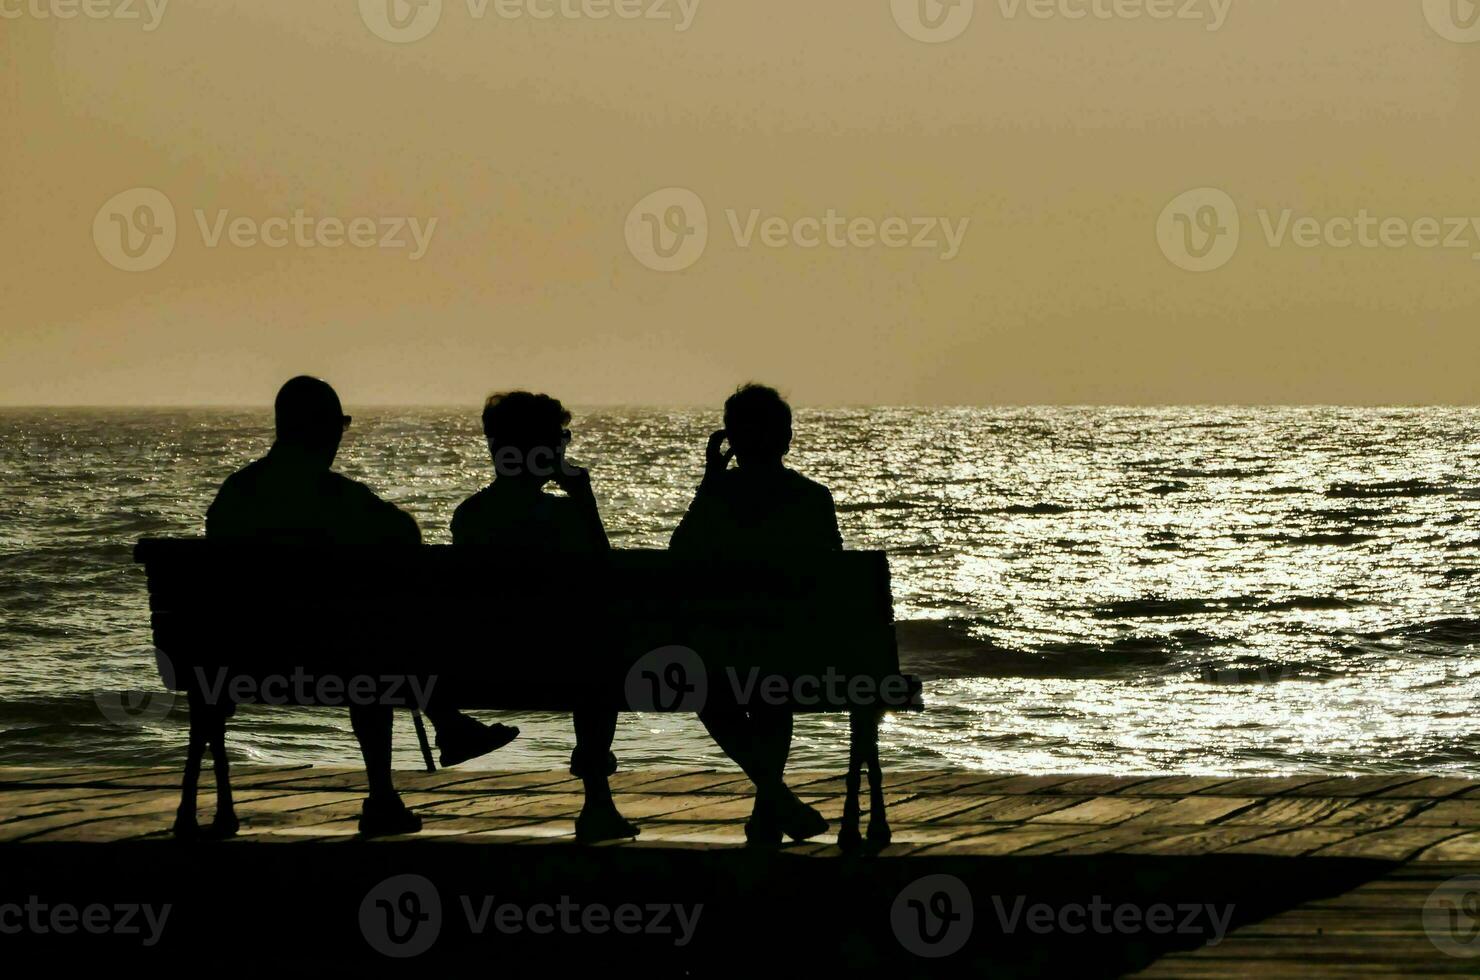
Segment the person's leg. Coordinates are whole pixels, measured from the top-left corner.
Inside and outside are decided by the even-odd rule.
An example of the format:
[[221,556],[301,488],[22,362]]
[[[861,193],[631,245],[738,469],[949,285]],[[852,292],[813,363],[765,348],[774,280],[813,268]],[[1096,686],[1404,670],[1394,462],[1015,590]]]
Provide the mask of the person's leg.
[[577,838],[587,842],[637,836],[638,829],[622,817],[616,807],[610,790],[609,777],[615,770],[615,758],[611,751],[617,720],[617,711],[595,707],[578,709],[572,713],[577,743],[571,757],[570,772],[582,779],[586,799],[576,825]]
[[432,724],[440,754],[439,762],[445,768],[454,766],[494,751],[512,742],[520,734],[517,726],[506,726],[498,723],[487,725],[451,706],[433,691],[422,708],[422,713]]
[[366,769],[369,794],[363,805],[359,827],[362,835],[369,836],[415,833],[421,829],[421,819],[405,807],[394,787],[391,773],[393,717],[392,709],[383,705],[359,705],[350,708],[351,724],[360,746]]
[[793,734],[793,712],[788,708],[765,706],[752,710],[752,724],[756,734],[757,752],[760,763],[776,780],[784,782],[784,772],[789,756]]
[[789,756],[793,732],[793,711],[786,707],[763,705],[750,708],[749,717],[757,766],[762,776],[773,789],[764,796],[758,796],[751,823],[754,828],[753,838],[757,840],[774,839],[782,832],[796,840],[803,840],[825,832],[828,826],[827,822],[816,809],[802,802],[785,783],[785,769]]
[[400,800],[394,786],[391,772],[392,712],[388,707],[377,705],[357,705],[350,708],[351,725],[359,745],[365,765],[370,799],[376,801]]

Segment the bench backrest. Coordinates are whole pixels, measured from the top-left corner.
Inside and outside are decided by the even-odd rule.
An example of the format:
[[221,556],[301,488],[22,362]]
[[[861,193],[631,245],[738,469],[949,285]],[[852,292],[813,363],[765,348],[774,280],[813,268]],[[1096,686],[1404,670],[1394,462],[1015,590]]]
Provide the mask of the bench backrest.
[[900,677],[887,559],[881,552],[841,552],[768,563],[703,560],[660,551],[616,551],[601,556],[528,561],[477,547],[296,548],[187,539],[144,539],[134,554],[147,570],[154,636],[166,684],[238,702],[340,704],[348,695],[338,683],[374,684],[380,698],[388,688],[424,692],[429,684],[461,707],[559,711],[595,702],[633,710],[693,710],[699,700],[725,697],[814,711],[919,707],[919,682]]

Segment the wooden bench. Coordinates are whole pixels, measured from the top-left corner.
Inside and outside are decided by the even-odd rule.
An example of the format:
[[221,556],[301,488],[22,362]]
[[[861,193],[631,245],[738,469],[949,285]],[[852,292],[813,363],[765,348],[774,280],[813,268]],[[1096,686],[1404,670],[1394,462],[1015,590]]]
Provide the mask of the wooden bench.
[[[852,721],[841,846],[859,848],[859,770],[867,763],[871,792],[869,845],[889,842],[877,742],[878,720],[885,711],[921,709],[920,682],[899,672],[887,557],[878,551],[829,553],[770,563],[703,560],[661,551],[619,551],[579,559],[523,560],[485,549],[444,546],[301,548],[187,539],[144,539],[134,553],[147,572],[154,640],[165,685],[190,697],[192,733],[185,780],[192,822],[196,772],[209,739],[219,787],[230,785],[224,750],[224,718],[238,703],[344,707],[369,702],[418,709],[429,692],[447,706],[473,710],[564,711],[595,704],[625,711],[694,711],[717,697],[805,712],[846,712]],[[419,714],[413,714],[428,767],[431,759]],[[217,732],[196,721],[206,713],[219,718]]]

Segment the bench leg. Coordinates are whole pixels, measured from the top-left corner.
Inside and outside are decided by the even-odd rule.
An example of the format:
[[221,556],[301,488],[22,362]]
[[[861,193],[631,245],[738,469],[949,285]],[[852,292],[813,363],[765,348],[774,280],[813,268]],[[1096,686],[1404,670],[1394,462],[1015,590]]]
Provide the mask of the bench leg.
[[230,782],[230,768],[225,746],[227,712],[218,706],[214,706],[210,715],[211,729],[209,735],[209,743],[213,761],[213,768],[216,785],[216,813],[209,833],[214,839],[234,836],[239,828],[239,822],[234,810],[234,803]]
[[870,818],[867,837],[870,847],[877,850],[888,846],[893,838],[888,822],[883,789],[883,778],[879,755],[878,738],[880,713],[870,711],[866,743],[870,791]]
[[432,773],[437,771],[422,716],[419,711],[413,710],[412,715],[415,730],[424,762],[426,772]]
[[860,793],[861,771],[866,752],[865,738],[867,725],[864,717],[872,712],[855,711],[850,714],[850,744],[848,768],[845,778],[845,805],[838,837],[838,846],[846,853],[855,853],[861,849],[863,843],[859,828],[860,820]]

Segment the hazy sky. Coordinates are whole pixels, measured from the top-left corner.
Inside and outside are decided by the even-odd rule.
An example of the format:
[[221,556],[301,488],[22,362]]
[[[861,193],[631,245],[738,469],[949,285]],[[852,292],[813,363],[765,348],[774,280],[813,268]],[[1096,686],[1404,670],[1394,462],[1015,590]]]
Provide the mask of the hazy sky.
[[[322,374],[352,403],[476,403],[489,389],[530,385],[580,404],[715,402],[742,379],[771,380],[801,403],[1465,402],[1480,398],[1480,125],[1480,43],[1464,43],[1465,24],[1436,24],[1446,0],[1173,0],[1193,18],[1114,15],[1116,0],[976,0],[973,13],[923,0],[953,39],[930,44],[915,0],[696,0],[595,0],[669,18],[585,17],[579,0],[462,0],[394,10],[421,39],[397,44],[382,0],[170,0],[157,20],[145,0],[87,0],[139,20],[41,17],[56,0],[0,0],[0,404],[264,403],[290,373]],[[1196,187],[1221,191],[1167,212],[1173,199]],[[369,247],[327,247],[348,225]]]

